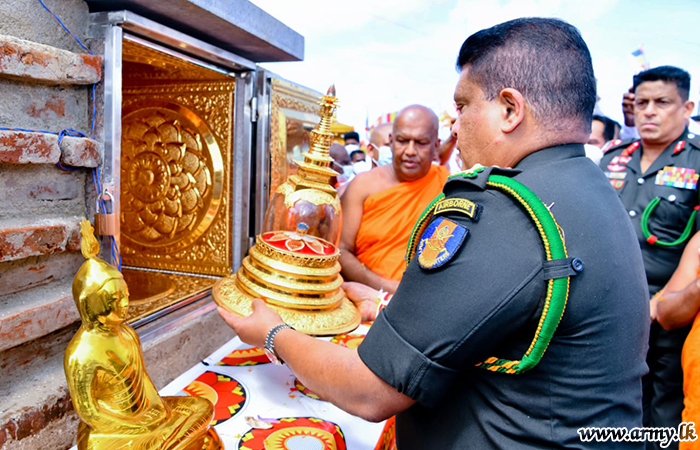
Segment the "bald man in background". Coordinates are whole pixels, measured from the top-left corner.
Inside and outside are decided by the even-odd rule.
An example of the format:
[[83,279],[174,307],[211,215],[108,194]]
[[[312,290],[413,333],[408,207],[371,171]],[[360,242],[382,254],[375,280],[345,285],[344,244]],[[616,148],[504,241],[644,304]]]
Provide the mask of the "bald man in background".
[[372,158],[376,161],[378,166],[389,164],[392,158],[391,145],[391,134],[393,127],[393,123],[384,123],[375,127],[371,134],[368,148],[368,152]]
[[405,268],[404,254],[412,227],[425,207],[440,193],[448,175],[447,168],[431,163],[436,157],[440,142],[438,135],[439,121],[434,112],[428,108],[420,105],[410,105],[397,114],[389,139],[392,151],[392,162],[356,176],[341,198],[343,213],[343,223],[340,242],[342,274],[346,281],[355,281],[393,293],[398,285]]

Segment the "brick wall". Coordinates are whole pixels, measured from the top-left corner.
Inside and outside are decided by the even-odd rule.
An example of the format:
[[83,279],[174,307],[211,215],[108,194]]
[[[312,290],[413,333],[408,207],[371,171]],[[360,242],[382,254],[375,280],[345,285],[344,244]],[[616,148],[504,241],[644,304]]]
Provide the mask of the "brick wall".
[[[86,191],[92,189],[91,168],[99,165],[101,150],[97,141],[83,138],[65,138],[58,146],[58,135],[0,130],[0,449],[27,448],[65,448],[73,443],[77,419],[72,409],[62,370],[63,351],[77,328],[78,316],[70,294],[72,277],[83,260],[79,250],[79,222],[86,214]],[[90,93],[92,85],[101,79],[102,57],[88,55],[40,4],[38,0],[3,0],[0,5],[0,127],[58,132],[70,127],[90,135],[91,110]],[[88,7],[80,0],[43,0],[57,14],[71,31],[84,40],[88,23]],[[58,169],[59,162],[79,168],[71,171]]]
[[[91,96],[92,85],[96,82],[98,103],[95,140],[66,136],[59,146],[57,134],[0,129],[0,450],[62,450],[74,445],[78,419],[73,410],[63,370],[63,354],[68,343],[79,327],[78,315],[71,296],[72,277],[84,260],[79,251],[79,223],[95,199],[91,170],[99,166],[102,154],[100,100],[102,94],[102,57],[88,55],[40,4],[38,0],[0,0],[0,128],[17,128],[55,132],[71,127],[90,136],[92,111]],[[184,321],[180,324],[143,341],[144,359],[156,386],[160,388],[235,335],[212,311]],[[84,43],[89,21],[88,8],[82,0],[42,0]],[[69,171],[57,167],[57,162],[77,168]]]

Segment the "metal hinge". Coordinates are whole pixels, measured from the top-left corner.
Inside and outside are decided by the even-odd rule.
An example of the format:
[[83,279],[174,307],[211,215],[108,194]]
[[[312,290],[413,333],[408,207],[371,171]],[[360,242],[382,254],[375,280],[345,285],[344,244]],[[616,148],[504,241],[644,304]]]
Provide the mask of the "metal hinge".
[[257,122],[258,116],[258,111],[257,106],[258,104],[257,97],[255,96],[251,98],[251,122]]

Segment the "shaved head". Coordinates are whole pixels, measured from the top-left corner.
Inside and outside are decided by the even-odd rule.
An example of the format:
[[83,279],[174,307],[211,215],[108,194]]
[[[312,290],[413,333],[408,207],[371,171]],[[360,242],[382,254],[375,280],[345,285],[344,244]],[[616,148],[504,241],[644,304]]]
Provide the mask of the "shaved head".
[[400,182],[417,180],[428,174],[432,162],[436,156],[439,144],[438,133],[439,121],[437,115],[430,109],[421,105],[410,105],[401,110],[397,115],[393,125],[393,129],[391,137],[392,147],[392,163],[396,177]]
[[337,164],[341,165],[347,165],[352,164],[346,148],[342,145],[336,143],[332,143],[329,152],[330,156],[334,159]]
[[399,120],[408,120],[412,121],[417,120],[429,120],[431,123],[431,134],[433,131],[436,139],[437,139],[439,128],[439,120],[436,114],[429,108],[422,105],[414,104],[415,105],[410,105],[402,109],[396,116],[393,126],[394,134],[396,131],[396,127]]
[[391,134],[393,127],[393,123],[385,123],[379,125],[375,127],[370,137],[370,142],[377,147],[388,146],[390,143],[389,135]]

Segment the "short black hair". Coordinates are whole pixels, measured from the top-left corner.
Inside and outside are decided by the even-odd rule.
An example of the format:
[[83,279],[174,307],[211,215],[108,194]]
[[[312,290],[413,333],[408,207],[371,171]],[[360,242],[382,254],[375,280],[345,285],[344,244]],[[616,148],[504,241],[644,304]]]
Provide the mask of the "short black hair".
[[354,156],[357,154],[362,154],[363,158],[363,161],[366,157],[366,153],[364,151],[360,150],[355,150],[351,152],[349,156],[352,162],[354,160]]
[[590,53],[578,30],[573,26],[559,19],[545,18],[521,18],[499,24],[471,35],[462,45],[457,61],[457,70],[461,71],[466,65],[470,65],[470,76],[483,90],[488,100],[494,100],[504,88],[514,88],[522,93],[536,119],[555,127],[568,119],[580,120],[582,126],[589,130],[596,99],[596,83]]
[[358,133],[354,131],[351,131],[344,134],[343,137],[344,140],[353,139],[357,140],[359,143],[360,137]]
[[639,85],[645,82],[660,81],[675,83],[679,94],[684,102],[689,99],[690,84],[691,78],[689,73],[682,69],[674,66],[659,66],[639,73],[633,77],[633,89],[635,92]]
[[617,132],[621,127],[619,123],[605,116],[599,115],[593,115],[591,120],[598,121],[604,124],[603,136],[606,142],[614,139]]

